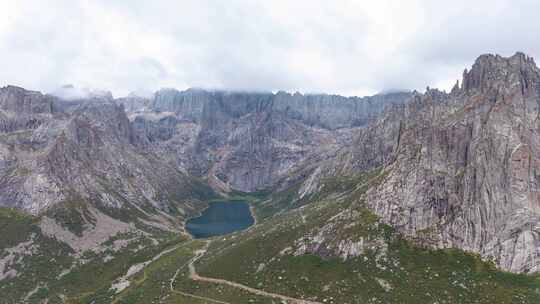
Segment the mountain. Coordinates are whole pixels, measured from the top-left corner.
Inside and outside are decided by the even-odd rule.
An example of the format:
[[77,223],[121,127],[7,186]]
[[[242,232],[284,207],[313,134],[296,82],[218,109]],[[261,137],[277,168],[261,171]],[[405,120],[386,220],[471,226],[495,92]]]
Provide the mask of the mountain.
[[[125,271],[130,264],[115,264],[127,258],[138,260],[160,250],[172,241],[185,238],[183,222],[207,206],[207,201],[218,196],[207,184],[219,191],[244,190],[249,191],[258,187],[275,186],[297,160],[324,150],[332,151],[338,148],[337,139],[350,138],[353,129],[368,119],[368,115],[360,111],[353,117],[346,111],[338,111],[334,115],[347,120],[341,125],[328,118],[321,118],[322,109],[311,110],[305,101],[296,107],[272,109],[273,99],[294,98],[288,94],[233,93],[192,90],[177,93],[181,95],[194,95],[200,111],[161,111],[165,90],[157,93],[154,99],[132,96],[115,100],[108,94],[65,99],[12,86],[0,88],[0,123],[2,130],[0,141],[0,206],[7,208],[2,221],[7,223],[10,232],[2,248],[7,254],[1,257],[3,282],[26,282],[27,288],[10,289],[10,285],[1,285],[0,289],[11,298],[30,297],[41,287],[58,292],[67,280],[72,281],[70,293],[99,284],[99,280],[77,284],[73,277],[92,269],[96,272],[110,271],[111,280]],[[333,103],[354,107],[356,101],[336,96],[308,96],[315,99],[314,105],[320,104],[328,108]],[[49,248],[56,248],[55,280],[44,279],[41,264],[50,258]],[[388,98],[390,102],[403,102],[409,94],[403,93]],[[21,225],[28,232],[15,234]],[[238,176],[250,170],[254,172],[251,176]],[[274,168],[282,161],[286,161],[281,168]],[[305,98],[297,93],[296,100]]]
[[[538,273],[540,215],[537,195],[538,119],[540,96],[540,71],[530,57],[518,53],[508,58],[492,54],[479,57],[470,71],[465,71],[462,82],[449,93],[428,89],[425,94],[415,94],[408,102],[392,105],[364,127],[354,132],[353,144],[342,147],[334,158],[327,159],[307,174],[298,187],[276,192],[256,203],[258,214],[266,219],[254,228],[230,237],[215,239],[193,266],[199,274],[185,273],[177,282],[177,290],[200,296],[211,293],[214,299],[236,300],[238,295],[212,293],[212,287],[203,283],[220,280],[317,303],[534,303],[538,302],[538,276],[509,275],[498,270],[520,273]],[[297,207],[288,212],[266,217],[267,205],[282,204],[282,200]]]
[[478,58],[470,71],[464,71],[462,87],[457,87],[448,95],[430,89],[424,96],[417,96],[409,103],[399,109],[401,118],[393,127],[397,132],[387,140],[395,143],[391,158],[395,160],[385,166],[390,172],[388,178],[376,188],[370,189],[367,200],[372,210],[386,222],[406,235],[418,238],[428,245],[438,248],[455,247],[478,253],[485,258],[493,261],[502,269],[514,272],[540,272],[540,221],[539,180],[540,131],[538,122],[540,95],[540,72],[532,59],[521,53],[505,58],[494,55],[485,55]]
[[539,273],[540,242],[540,203],[538,197],[538,156],[540,84],[540,72],[533,59],[520,52],[511,57],[507,58],[496,55],[483,55],[478,58],[470,71],[464,71],[462,86],[456,85],[450,94],[429,88],[425,94],[416,94],[406,103],[395,104],[382,113],[375,121],[356,132],[355,145],[342,149],[341,158],[328,161],[305,181],[303,187],[317,192],[321,187],[323,178],[337,178],[383,168],[386,178],[367,191],[364,199],[368,208],[384,222],[421,246],[432,248],[456,248],[480,254],[485,260],[493,261],[500,269],[518,273]]
[[[204,182],[183,173],[171,163],[146,150],[136,140],[133,127],[126,114],[125,109],[109,96],[65,100],[12,86],[0,89],[0,188],[0,206],[8,209],[3,209],[0,222],[4,235],[1,242],[0,271],[3,283],[8,279],[8,285],[1,284],[0,293],[9,295],[8,299],[16,299],[50,282],[42,264],[48,260],[53,268],[49,273],[59,280],[74,280],[62,275],[73,274],[91,264],[89,258],[82,258],[90,254],[97,255],[91,260],[100,267],[108,267],[106,261],[128,255],[139,259],[166,245],[173,232],[178,239],[184,237],[182,221],[200,211],[215,194]],[[26,282],[16,284],[16,290],[9,287],[16,282]]]
[[[391,92],[363,98],[332,95],[163,89],[152,95],[114,99],[109,95],[64,99],[11,86],[0,89],[0,267],[0,293],[10,302],[49,303],[276,303],[538,303],[540,299],[540,203],[538,194],[540,154],[540,72],[533,59],[520,52],[513,56],[481,55],[450,93],[428,88],[425,93]],[[249,203],[257,224],[235,234],[194,241],[185,231],[184,224],[215,200],[243,200]]]
[[183,208],[170,198],[175,195],[174,188],[188,187],[191,179],[157,156],[140,149],[131,124],[123,108],[110,98],[95,98],[65,102],[60,99],[15,87],[0,88],[0,106],[2,118],[3,133],[0,142],[2,154],[2,175],[0,205],[19,209],[34,214],[39,214],[60,203],[81,200],[91,202],[105,208],[153,208],[157,210],[168,210]]
[[306,95],[281,92],[275,93],[261,93],[206,91],[198,89],[191,89],[182,92],[171,89],[164,89],[156,93],[149,106],[150,111],[137,113],[130,116],[140,137],[144,140],[154,143],[154,150],[161,155],[169,155],[174,159],[179,167],[192,174],[208,178],[213,187],[226,191],[235,190],[249,192],[265,189],[274,185],[289,174],[296,164],[316,156],[325,157],[350,142],[355,129],[363,126],[376,117],[386,106],[397,103],[402,103],[412,95],[405,92],[361,98],[353,97],[349,98],[333,95]]

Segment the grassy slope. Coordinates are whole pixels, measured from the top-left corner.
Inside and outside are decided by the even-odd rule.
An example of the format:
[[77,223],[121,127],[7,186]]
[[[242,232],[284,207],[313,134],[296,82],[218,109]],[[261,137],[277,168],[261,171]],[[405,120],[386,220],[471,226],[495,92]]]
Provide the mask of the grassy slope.
[[[140,237],[121,250],[117,251],[107,250],[98,254],[88,251],[83,254],[84,264],[72,256],[73,251],[65,244],[44,236],[37,225],[39,219],[11,209],[0,208],[0,254],[0,258],[6,254],[5,250],[32,239],[33,254],[19,254],[16,258],[17,264],[16,268],[18,276],[0,281],[0,303],[17,303],[38,286],[42,286],[28,299],[28,303],[41,303],[43,299],[48,299],[48,303],[63,303],[63,297],[67,303],[81,303],[90,302],[93,297],[110,296],[109,288],[112,281],[126,273],[130,266],[150,259],[165,248],[184,241],[176,235],[164,233],[152,237],[159,241],[159,245],[154,245],[150,239],[145,237]],[[104,244],[111,244],[114,239],[132,239],[136,235],[124,234],[113,238]],[[62,272],[72,268],[69,272],[61,277]],[[105,257],[111,259],[105,262]]]
[[[70,299],[69,303],[91,303],[97,299],[109,299],[109,300],[102,303],[109,303],[112,293],[109,289],[111,286],[111,282],[125,274],[131,265],[144,262],[149,260],[163,250],[184,240],[176,238],[172,238],[169,240],[163,240],[159,245],[155,246],[147,239],[143,239],[131,244],[122,250],[117,252],[108,251],[97,255],[89,254],[90,261],[75,268],[73,271],[52,283],[52,292],[67,294]],[[114,256],[114,259],[104,263],[103,257],[109,255]],[[139,245],[145,246],[143,249],[138,249]],[[97,301],[93,303],[100,303]]]
[[[58,276],[63,269],[68,268],[72,262],[72,258],[68,256],[72,250],[64,244],[50,238],[43,236],[36,224],[37,219],[33,217],[12,209],[0,208],[0,253],[0,257],[4,257],[8,252],[4,249],[12,248],[21,243],[32,240],[32,245],[28,247],[23,248],[21,253],[33,252],[33,254],[16,254],[14,259],[17,263],[16,267],[17,275],[16,277],[0,281],[0,293],[2,296],[0,303],[13,303],[35,288],[41,282],[50,280],[49,278]],[[43,289],[33,297],[30,301],[39,296],[47,293],[48,289]]]
[[31,233],[35,231],[33,224],[35,220],[32,216],[27,215],[10,208],[0,208],[0,231],[3,233],[0,233],[0,249],[12,247],[16,245],[29,239]]

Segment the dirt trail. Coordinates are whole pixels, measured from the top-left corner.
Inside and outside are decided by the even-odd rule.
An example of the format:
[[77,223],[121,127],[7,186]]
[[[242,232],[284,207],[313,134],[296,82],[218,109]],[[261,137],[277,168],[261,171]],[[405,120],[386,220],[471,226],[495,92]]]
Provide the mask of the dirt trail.
[[201,276],[197,273],[195,268],[194,263],[203,256],[206,252],[210,242],[208,240],[204,248],[196,252],[196,256],[188,262],[189,273],[192,280],[212,283],[226,285],[239,289],[241,289],[257,295],[273,298],[276,298],[287,302],[293,304],[322,304],[322,303],[314,301],[307,300],[294,298],[279,294],[268,292],[250,287],[242,284],[226,280],[220,279],[212,278]]
[[[212,303],[225,304],[233,304],[231,303],[222,301],[210,298],[199,296],[192,294],[187,293],[174,289],[174,281],[175,283],[177,277],[181,271],[183,269],[187,266],[190,265],[200,258],[200,257],[197,252],[199,251],[197,251],[195,256],[178,268],[173,277],[171,278],[169,283],[170,291],[174,293],[179,294],[183,296],[194,298],[200,300],[207,301]],[[205,245],[204,250],[205,251],[209,244],[209,242],[208,241]]]

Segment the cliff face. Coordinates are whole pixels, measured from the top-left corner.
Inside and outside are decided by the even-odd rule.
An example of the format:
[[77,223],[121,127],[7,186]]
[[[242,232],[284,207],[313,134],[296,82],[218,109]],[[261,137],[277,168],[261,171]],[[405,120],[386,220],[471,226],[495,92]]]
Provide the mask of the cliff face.
[[185,91],[178,91],[174,89],[162,89],[156,93],[154,99],[150,101],[150,110],[160,112],[174,112],[182,118],[200,123],[205,123],[214,125],[219,124],[218,118],[224,115],[234,118],[238,118],[250,113],[270,112],[282,114],[286,118],[297,120],[307,125],[330,129],[347,128],[364,125],[379,114],[388,104],[402,103],[411,96],[408,92],[383,94],[366,97],[345,97],[337,95],[318,94],[304,95],[299,93],[291,94],[281,91],[275,94],[267,93],[234,92],[218,91],[207,91],[199,89],[189,89]]
[[13,86],[9,86],[4,88],[0,88],[0,132],[9,132],[16,131],[21,129],[36,128],[54,112],[53,103],[54,98],[50,96],[43,96],[40,92],[29,91]]
[[332,154],[345,145],[349,145],[353,138],[353,130],[363,126],[376,117],[388,105],[402,103],[410,97],[410,93],[398,93],[361,98],[349,98],[333,95],[314,95],[290,94],[283,92],[273,93],[255,93],[208,91],[192,89],[182,92],[170,89],[158,91],[149,106],[151,111],[129,114],[138,136],[144,142],[152,142],[152,148],[160,154],[169,156],[175,160],[179,167],[190,173],[201,176],[207,176],[211,184],[216,188],[228,191],[232,189],[250,192],[270,187],[287,176],[297,164]]
[[393,110],[401,116],[389,127],[394,131],[378,140],[392,147],[385,167],[389,174],[385,181],[368,192],[367,201],[371,208],[386,222],[425,245],[437,247],[455,247],[479,253],[484,257],[493,260],[503,269],[515,272],[540,272],[540,126],[538,121],[540,97],[540,72],[531,58],[519,53],[509,58],[491,55],[480,56],[470,71],[465,71],[461,88],[457,87],[448,95],[431,89],[424,95],[415,96],[411,102]]
[[2,111],[6,111],[10,113],[30,115],[32,114],[51,113],[53,112],[53,101],[55,98],[51,96],[45,96],[38,92],[25,90],[25,89],[13,86],[8,86],[0,89],[0,108]]

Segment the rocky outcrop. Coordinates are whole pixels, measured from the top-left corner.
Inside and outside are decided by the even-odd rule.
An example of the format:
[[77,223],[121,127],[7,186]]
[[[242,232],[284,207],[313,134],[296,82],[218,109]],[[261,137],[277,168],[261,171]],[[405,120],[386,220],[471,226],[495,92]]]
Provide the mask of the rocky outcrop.
[[52,113],[53,111],[53,102],[55,98],[51,96],[43,95],[41,93],[34,91],[28,91],[22,88],[14,86],[8,86],[0,89],[0,110],[10,113],[31,115],[29,114]]
[[[538,121],[540,98],[540,72],[533,60],[522,53],[506,58],[496,55],[484,55],[478,58],[471,70],[464,73],[462,87],[446,94],[430,89],[425,95],[416,95],[408,105],[393,109],[401,114],[393,118],[392,131],[377,140],[393,149],[381,149],[378,153],[387,154],[386,168],[388,175],[384,182],[369,191],[367,198],[368,204],[383,220],[424,245],[440,248],[455,247],[481,254],[485,258],[493,260],[502,269],[514,272],[540,272],[540,126]],[[381,118],[377,124],[389,119]]]

